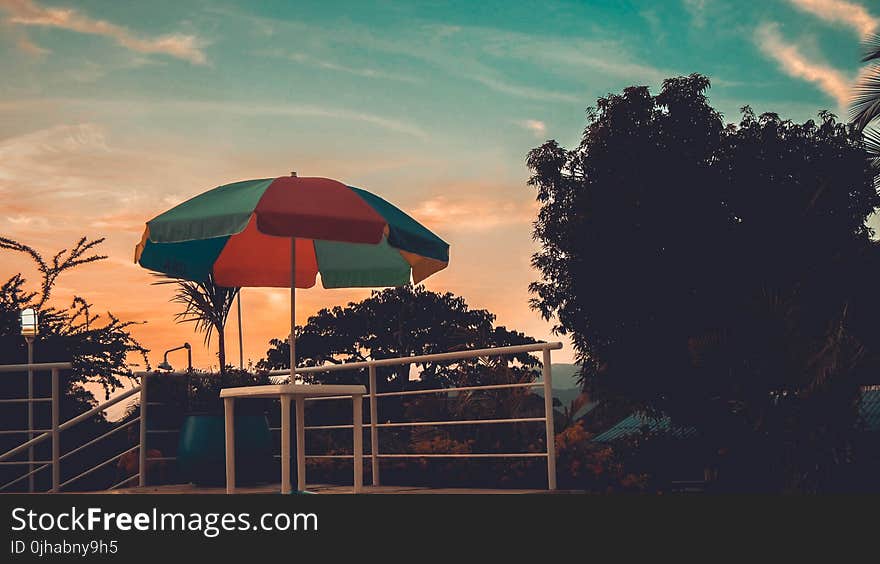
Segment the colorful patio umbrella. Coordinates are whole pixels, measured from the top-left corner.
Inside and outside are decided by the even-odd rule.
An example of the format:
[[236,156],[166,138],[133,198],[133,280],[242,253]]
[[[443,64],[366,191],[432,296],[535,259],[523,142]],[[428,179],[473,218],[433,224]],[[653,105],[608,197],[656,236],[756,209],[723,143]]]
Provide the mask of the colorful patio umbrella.
[[296,288],[314,287],[319,271],[324,288],[383,287],[417,283],[448,266],[449,245],[433,233],[396,207],[375,194],[326,178],[295,176],[242,181],[217,187],[184,202],[149,221],[135,252],[135,262],[145,268],[173,277],[202,282],[212,273],[216,284],[233,287],[289,287],[291,291],[291,332],[290,336],[291,382],[294,382],[295,348],[293,337]]

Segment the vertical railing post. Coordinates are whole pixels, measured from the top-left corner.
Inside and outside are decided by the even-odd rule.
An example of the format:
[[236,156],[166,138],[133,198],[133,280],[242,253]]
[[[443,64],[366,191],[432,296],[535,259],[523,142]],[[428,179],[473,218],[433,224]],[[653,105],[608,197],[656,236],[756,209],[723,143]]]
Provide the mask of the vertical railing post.
[[140,399],[139,444],[139,486],[143,487],[147,485],[147,422],[148,400],[147,390],[149,372],[144,372],[141,381]]
[[51,380],[52,398],[51,402],[52,410],[51,416],[52,448],[52,491],[56,493],[60,491],[60,433],[59,429],[60,421],[60,392],[59,371],[57,368],[51,370]]
[[236,483],[235,452],[234,397],[226,397],[224,400],[224,420],[225,442],[225,463],[226,485],[226,494],[233,494],[235,491]]
[[376,369],[375,365],[369,365],[369,403],[370,425],[371,476],[373,486],[380,486],[379,456],[378,429],[377,427],[378,419],[376,389]]
[[548,482],[548,490],[556,490],[556,464],[553,395],[551,367],[551,351],[549,347],[543,348],[543,367],[542,367],[544,390],[545,418],[546,446]]
[[[28,433],[27,437],[29,441],[33,439],[34,435],[33,431],[34,427],[34,373],[32,367],[34,361],[33,348],[35,337],[26,335],[25,339],[27,344],[28,356],[28,398],[27,415],[28,423],[27,425]],[[34,447],[28,448],[28,459],[29,463],[28,468],[30,475],[28,479],[29,491],[32,494],[35,490],[34,458]]]
[[353,411],[353,467],[354,473],[353,494],[362,493],[363,479],[363,396],[359,394],[352,395]]

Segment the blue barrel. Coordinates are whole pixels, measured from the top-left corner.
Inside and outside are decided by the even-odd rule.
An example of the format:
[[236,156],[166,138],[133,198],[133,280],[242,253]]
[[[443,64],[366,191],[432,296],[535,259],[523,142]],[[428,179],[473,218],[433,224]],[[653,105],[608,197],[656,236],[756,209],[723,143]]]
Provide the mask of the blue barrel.
[[[216,486],[225,484],[225,424],[223,415],[190,415],[185,418],[179,437],[177,463],[183,479],[198,485]],[[271,481],[278,478],[272,475],[274,466],[272,440],[267,419],[262,415],[239,415],[234,418],[235,437],[236,483],[242,485]]]

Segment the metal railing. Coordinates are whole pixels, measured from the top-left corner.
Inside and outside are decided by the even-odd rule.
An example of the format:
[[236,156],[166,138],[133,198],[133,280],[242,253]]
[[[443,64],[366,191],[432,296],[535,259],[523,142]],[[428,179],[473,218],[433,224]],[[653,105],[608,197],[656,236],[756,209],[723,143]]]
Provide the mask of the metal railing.
[[[370,431],[371,478],[374,486],[381,485],[379,459],[406,458],[546,458],[548,490],[556,490],[556,467],[552,381],[551,351],[563,348],[561,342],[541,342],[532,344],[442,353],[298,368],[296,374],[309,374],[368,369],[368,394],[363,398],[368,401],[369,422],[363,426]],[[429,426],[507,424],[544,422],[546,450],[541,452],[489,453],[383,453],[379,451],[378,430],[386,428]],[[543,387],[544,417],[463,420],[421,421],[379,423],[378,398],[430,394],[443,394],[459,392],[527,388]],[[483,357],[494,357],[533,352],[542,352],[542,381],[474,386],[452,387],[377,393],[377,368],[395,366],[462,360]],[[353,429],[353,424],[306,426],[304,430]],[[305,455],[314,459],[353,458],[353,455],[335,454],[331,455]],[[289,370],[270,371],[270,376],[289,379]],[[308,398],[305,401],[320,401],[336,399],[351,400],[347,397],[332,397]]]
[[[62,432],[70,429],[136,394],[143,394],[143,384],[130,389],[99,405],[64,422],[60,421],[61,402],[60,381],[61,372],[72,368],[71,363],[37,363],[33,364],[0,365],[0,373],[26,373],[30,375],[47,371],[51,373],[51,396],[44,398],[33,398],[31,393],[29,398],[0,400],[4,403],[28,403],[49,402],[51,411],[51,429],[33,429],[32,416],[28,415],[30,429],[5,431],[6,434],[23,434],[32,438],[0,454],[0,465],[27,465],[29,471],[0,486],[1,492],[27,478],[31,478],[44,469],[51,468],[51,485],[50,492],[60,492],[66,487],[140,447],[137,445],[111,457],[62,482],[61,463],[71,456],[112,436],[119,431],[138,423],[142,429],[146,428],[145,414],[142,409],[141,417],[125,422],[117,422],[114,428],[62,454],[60,437]],[[51,460],[35,460],[34,455],[34,447],[51,439]],[[10,460],[24,453],[27,453],[27,460]],[[28,491],[34,491],[33,481],[29,480]],[[144,475],[143,465],[139,465],[139,475]],[[121,483],[131,481],[134,477],[129,477]]]
[[[546,458],[548,490],[556,490],[556,481],[551,351],[563,348],[560,342],[542,342],[532,344],[442,353],[299,368],[297,374],[312,374],[367,369],[369,382],[367,395],[369,420],[364,426],[370,433],[371,478],[374,486],[381,485],[379,459],[426,458]],[[0,455],[0,464],[27,464],[29,471],[0,487],[1,491],[50,467],[52,478],[51,492],[57,492],[131,452],[138,451],[138,472],[109,487],[116,489],[137,480],[140,487],[147,485],[148,463],[156,461],[174,461],[176,457],[149,457],[148,435],[154,433],[176,433],[176,429],[149,429],[146,421],[152,404],[147,397],[149,373],[137,373],[140,384],[93,408],[64,422],[60,422],[60,372],[71,368],[70,363],[45,363],[0,366],[0,373],[51,371],[52,393],[50,398],[5,399],[0,402],[51,402],[51,429],[13,430],[10,434],[36,434],[32,438]],[[463,425],[492,425],[543,422],[546,449],[541,452],[472,453],[382,453],[379,448],[379,429]],[[524,389],[543,388],[544,416],[456,420],[379,422],[378,398],[494,390]],[[378,393],[377,388],[377,368],[454,361],[485,357],[493,357],[542,352],[542,381],[396,391]],[[59,434],[137,394],[140,413],[137,419],[117,422],[114,428],[62,454]],[[61,463],[66,459],[136,424],[140,425],[138,444],[105,460],[66,480],[61,480]],[[52,460],[34,460],[33,447],[47,440],[52,440]],[[353,424],[305,426],[306,431],[353,429]],[[313,459],[351,459],[351,454],[305,455]],[[288,370],[270,371],[269,376],[290,378]],[[305,401],[318,401],[351,398],[347,397],[310,398]],[[30,453],[26,461],[9,460],[25,452]]]

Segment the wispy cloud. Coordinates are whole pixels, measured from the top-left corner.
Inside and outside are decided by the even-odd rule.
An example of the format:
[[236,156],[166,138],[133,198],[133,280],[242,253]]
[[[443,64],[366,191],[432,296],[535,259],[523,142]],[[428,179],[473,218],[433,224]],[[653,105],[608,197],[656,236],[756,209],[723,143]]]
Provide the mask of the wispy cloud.
[[423,129],[411,123],[370,113],[350,109],[300,104],[277,104],[267,105],[201,101],[171,101],[158,103],[162,106],[166,107],[205,112],[228,112],[243,115],[259,115],[300,117],[319,117],[340,119],[363,122],[391,131],[408,135],[422,139],[427,139],[428,135]]
[[546,134],[547,130],[546,124],[542,121],[533,119],[518,120],[516,124],[525,129],[534,133],[536,138],[543,139]]
[[509,225],[527,225],[535,219],[538,204],[532,201],[515,201],[508,198],[489,198],[462,197],[448,198],[444,196],[438,196],[422,202],[412,210],[412,215],[429,226],[440,231],[486,231]]
[[[0,0],[0,8],[7,13],[6,22],[11,25],[56,28],[86,34],[111,38],[119,45],[135,52],[146,54],[162,54],[188,61],[195,64],[205,64],[207,60],[204,50],[205,42],[194,35],[177,33],[150,37],[140,35],[125,27],[104,20],[94,19],[72,8],[58,8],[42,6],[31,0]],[[36,49],[43,50],[28,39],[18,42],[19,47],[26,51],[32,52]]]
[[389,80],[411,83],[419,83],[423,81],[419,78],[414,76],[386,71],[369,67],[355,67],[341,64],[331,60],[317,58],[300,52],[292,53],[287,53],[282,51],[275,50],[271,51],[261,51],[254,53],[259,56],[267,56],[290,60],[294,62],[328,70],[349,74],[366,78]]
[[[330,60],[320,52],[331,52],[336,45],[354,46],[368,52],[380,52],[417,61],[424,67],[432,67],[460,81],[475,83],[491,90],[513,97],[539,101],[574,103],[585,102],[585,97],[581,93],[563,88],[557,90],[543,86],[547,72],[563,77],[571,84],[583,85],[585,77],[600,74],[643,83],[656,82],[676,73],[645,63],[631,55],[625,41],[614,38],[600,38],[579,41],[519,32],[491,27],[450,25],[415,21],[404,31],[390,38],[370,28],[351,23],[336,29],[336,33],[315,35],[315,26],[299,21],[278,21],[226,8],[211,7],[211,12],[246,20],[253,26],[271,23],[274,29],[285,29],[291,36],[309,38],[308,44],[318,53],[308,52],[317,59]],[[522,70],[513,75],[509,70],[511,61],[528,64],[514,67]],[[504,65],[492,64],[502,59],[506,60]],[[594,71],[589,76],[584,71]]]
[[390,131],[422,139],[429,137],[426,131],[414,123],[358,110],[336,107],[293,103],[287,104],[240,103],[228,101],[193,100],[131,99],[39,98],[10,101],[0,101],[0,111],[14,112],[28,109],[32,110],[45,107],[60,108],[67,112],[73,109],[99,109],[104,113],[117,113],[130,116],[134,113],[177,112],[188,115],[195,112],[217,115],[271,116],[286,117],[316,117],[346,120],[365,123]]
[[706,23],[706,18],[707,0],[683,0],[684,8],[690,13],[693,24],[697,27],[704,27]]
[[789,4],[829,22],[848,26],[858,32],[861,37],[866,37],[876,32],[880,26],[880,18],[873,16],[866,7],[858,3],[845,0],[788,0]]
[[787,42],[780,32],[778,24],[767,22],[757,28],[755,34],[755,41],[757,45],[766,56],[776,61],[783,72],[790,76],[813,83],[824,92],[835,99],[841,108],[845,108],[850,98],[851,80],[847,75],[831,66],[805,54],[798,44]]
[[496,77],[479,74],[470,74],[462,76],[483,85],[494,91],[525,99],[576,103],[582,99],[572,94],[548,90],[531,86],[512,83]]

